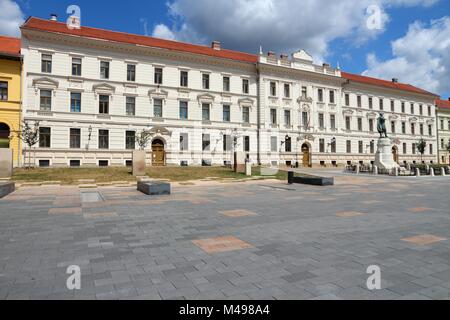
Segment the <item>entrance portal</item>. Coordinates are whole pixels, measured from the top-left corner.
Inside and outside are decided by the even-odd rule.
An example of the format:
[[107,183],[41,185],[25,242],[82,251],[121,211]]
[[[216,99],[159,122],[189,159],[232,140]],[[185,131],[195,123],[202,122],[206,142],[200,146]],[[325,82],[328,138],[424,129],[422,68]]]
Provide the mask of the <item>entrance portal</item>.
[[165,156],[164,143],[159,139],[154,139],[152,143],[152,165],[155,166],[165,166]]
[[9,141],[10,133],[10,129],[8,125],[4,123],[0,123],[0,148],[9,148],[10,140]]
[[301,148],[303,155],[303,167],[310,167],[311,160],[310,157],[310,150],[308,145],[307,144],[303,144]]
[[399,161],[398,151],[396,147],[394,147],[396,146],[392,147],[392,151],[393,159],[397,164]]

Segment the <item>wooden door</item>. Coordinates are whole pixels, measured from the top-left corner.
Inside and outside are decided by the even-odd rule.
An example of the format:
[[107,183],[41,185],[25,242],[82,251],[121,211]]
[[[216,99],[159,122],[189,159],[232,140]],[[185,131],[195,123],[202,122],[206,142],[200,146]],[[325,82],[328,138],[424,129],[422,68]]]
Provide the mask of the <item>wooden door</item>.
[[165,157],[164,144],[159,140],[157,140],[152,143],[152,165],[155,166],[164,166],[165,164]]
[[310,154],[309,147],[307,145],[303,145],[302,147],[303,159],[303,167],[309,167],[310,165]]

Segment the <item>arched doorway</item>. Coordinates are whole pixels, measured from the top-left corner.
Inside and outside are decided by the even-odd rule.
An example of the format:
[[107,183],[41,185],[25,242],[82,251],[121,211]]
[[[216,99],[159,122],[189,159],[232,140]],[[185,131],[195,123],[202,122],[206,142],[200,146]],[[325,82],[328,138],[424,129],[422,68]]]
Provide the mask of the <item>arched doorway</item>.
[[164,166],[165,164],[165,157],[164,142],[160,139],[154,139],[152,143],[152,165],[155,166]]
[[303,167],[310,167],[310,162],[311,164],[310,158],[311,158],[310,154],[310,150],[309,146],[305,143],[306,144],[303,144],[301,148],[303,155]]
[[392,150],[393,159],[397,164],[399,161],[399,159],[398,150],[396,146],[395,146],[391,148],[393,149]]
[[10,138],[9,140],[10,134],[10,128],[7,124],[3,123],[0,123],[0,148],[9,148],[10,144]]

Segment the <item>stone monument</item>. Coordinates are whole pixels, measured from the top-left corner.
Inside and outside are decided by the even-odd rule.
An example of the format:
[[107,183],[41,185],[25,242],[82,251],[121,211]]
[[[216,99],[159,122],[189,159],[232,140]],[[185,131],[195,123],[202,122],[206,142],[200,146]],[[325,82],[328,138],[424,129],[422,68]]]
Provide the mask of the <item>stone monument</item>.
[[394,161],[392,153],[392,146],[391,139],[387,135],[384,116],[381,112],[378,119],[377,128],[380,135],[377,146],[377,152],[376,152],[374,165],[379,169],[391,170],[395,168],[401,167]]
[[146,163],[146,151],[144,150],[134,150],[133,153],[133,159],[132,163],[133,169],[133,176],[143,176],[145,175]]
[[239,152],[239,151],[234,153],[234,171],[240,173],[245,173],[246,171],[246,153],[244,152]]
[[1,148],[0,149],[0,178],[11,178],[11,177],[13,173],[13,154],[11,149]]

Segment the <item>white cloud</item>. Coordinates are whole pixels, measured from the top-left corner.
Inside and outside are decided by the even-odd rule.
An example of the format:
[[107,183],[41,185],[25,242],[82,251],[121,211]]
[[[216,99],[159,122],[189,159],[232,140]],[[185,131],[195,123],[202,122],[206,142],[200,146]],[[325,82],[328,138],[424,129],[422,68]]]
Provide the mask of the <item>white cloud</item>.
[[391,43],[393,58],[381,61],[373,54],[367,55],[367,62],[368,68],[363,74],[389,79],[392,78],[399,78],[399,81],[412,84],[428,90],[435,93],[450,93],[450,17],[447,16],[440,19],[431,21],[428,25],[417,21],[410,25],[408,31],[405,36],[396,40]]
[[8,36],[20,36],[20,32],[19,27],[24,21],[24,15],[21,9],[17,3],[13,1],[9,0],[0,0],[0,34]]
[[[383,6],[429,6],[440,0],[372,0],[362,0],[358,1],[350,0],[245,0],[173,0],[167,4],[171,21],[171,26],[160,24],[155,27],[153,35],[190,42],[207,43],[213,40],[219,40],[228,48],[257,53],[261,44],[265,51],[271,50],[288,53],[304,48],[320,61],[329,53],[329,43],[339,38],[348,40],[355,45],[360,45],[374,38],[385,30],[386,25],[389,20],[388,14],[384,11]],[[367,8],[375,3],[380,7],[378,28],[367,28],[367,20],[372,12],[367,13]]]

